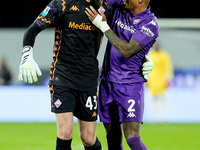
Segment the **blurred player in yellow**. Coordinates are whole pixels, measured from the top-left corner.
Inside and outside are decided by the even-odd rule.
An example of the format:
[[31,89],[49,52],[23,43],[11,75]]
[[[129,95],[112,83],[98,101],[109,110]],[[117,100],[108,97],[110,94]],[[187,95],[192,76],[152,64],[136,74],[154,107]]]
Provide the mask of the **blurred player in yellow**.
[[[160,48],[160,47],[159,43],[155,43],[153,48],[149,53],[149,55],[152,60],[154,64],[154,68],[150,75],[149,76],[148,80],[147,85],[149,88],[153,97],[154,103],[155,119],[156,123],[158,121],[159,109],[163,109],[164,115],[164,120],[167,121],[167,115],[168,115],[166,102],[165,98],[165,94],[166,88],[167,88],[172,84],[173,74],[173,67],[172,63],[171,58],[168,52]],[[159,102],[161,103],[162,107],[159,107]]]

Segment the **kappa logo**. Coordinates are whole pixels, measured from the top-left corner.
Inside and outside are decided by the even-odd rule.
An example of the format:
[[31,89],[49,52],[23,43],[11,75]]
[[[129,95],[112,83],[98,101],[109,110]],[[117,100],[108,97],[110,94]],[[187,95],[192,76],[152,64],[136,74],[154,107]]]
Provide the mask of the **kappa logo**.
[[73,5],[70,9],[70,10],[79,11],[80,11],[76,5]]
[[150,22],[148,23],[151,24],[151,25],[156,26],[156,22],[153,20]]
[[130,112],[127,117],[132,117],[132,118],[137,116],[133,113],[135,112]]
[[97,113],[95,112],[94,111],[92,117],[98,116],[97,115]]

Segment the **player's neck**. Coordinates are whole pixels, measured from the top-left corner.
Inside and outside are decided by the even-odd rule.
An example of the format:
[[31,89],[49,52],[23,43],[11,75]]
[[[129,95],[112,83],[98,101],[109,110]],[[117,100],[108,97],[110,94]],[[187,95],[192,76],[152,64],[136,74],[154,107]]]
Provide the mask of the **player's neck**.
[[138,7],[132,10],[131,11],[132,14],[137,14],[141,13],[147,9],[146,7]]

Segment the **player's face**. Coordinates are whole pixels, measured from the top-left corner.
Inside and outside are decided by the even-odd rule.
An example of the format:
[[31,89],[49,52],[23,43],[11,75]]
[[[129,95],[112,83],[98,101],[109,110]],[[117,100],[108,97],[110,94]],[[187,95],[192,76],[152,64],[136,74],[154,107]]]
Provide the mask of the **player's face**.
[[125,0],[125,8],[129,9],[130,10],[134,10],[135,8],[138,4],[138,0]]

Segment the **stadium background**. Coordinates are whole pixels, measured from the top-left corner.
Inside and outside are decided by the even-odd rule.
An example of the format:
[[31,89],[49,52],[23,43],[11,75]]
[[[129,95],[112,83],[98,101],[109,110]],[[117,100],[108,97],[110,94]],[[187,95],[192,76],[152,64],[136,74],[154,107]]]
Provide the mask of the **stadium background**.
[[[52,54],[54,31],[52,27],[42,32],[38,35],[34,49],[34,57],[43,73],[43,76],[39,78],[39,82],[30,86],[18,81],[17,79],[18,67],[21,57],[22,43],[23,35],[26,29],[50,1],[51,0],[24,0],[16,1],[13,0],[1,2],[0,8],[0,58],[5,57],[13,76],[12,85],[6,86],[0,86],[0,101],[1,105],[0,114],[0,122],[55,122],[55,116],[50,111],[50,98],[46,79],[48,78],[49,69],[52,59]],[[200,119],[200,57],[200,11],[199,7],[200,1],[196,0],[189,2],[185,0],[179,1],[157,0],[151,0],[151,4],[152,10],[158,18],[160,26],[160,36],[158,39],[163,49],[167,50],[171,55],[174,67],[175,76],[173,86],[168,89],[166,94],[167,104],[169,110],[168,119],[168,123],[196,123],[199,127]],[[145,107],[144,122],[149,123],[153,123],[153,102],[149,90],[146,88],[145,101]],[[101,68],[106,39],[105,37],[98,57],[99,61],[99,67]],[[163,122],[162,118],[159,122]],[[161,116],[163,115],[161,111]]]

